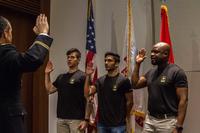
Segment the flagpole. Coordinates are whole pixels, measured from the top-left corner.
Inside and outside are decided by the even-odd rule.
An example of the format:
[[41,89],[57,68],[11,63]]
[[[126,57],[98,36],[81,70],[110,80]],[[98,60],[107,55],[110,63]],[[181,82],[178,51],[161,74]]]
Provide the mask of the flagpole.
[[154,0],[152,0],[151,3],[151,11],[152,15],[151,20],[152,24],[151,22],[152,28],[152,33],[151,31],[152,35],[152,44],[153,44],[157,43],[154,41],[156,40],[155,37],[155,18],[154,20],[155,16],[154,5]]
[[125,76],[129,77],[130,73],[130,69],[131,55],[131,51],[130,53],[131,49],[131,40],[132,34],[131,30],[132,26],[131,27],[132,20],[131,22],[132,17],[131,10],[131,0],[128,0],[128,43],[127,58],[127,75]]
[[89,19],[90,13],[90,9],[91,5],[90,7],[91,1],[92,0],[88,0],[87,9],[87,21]]
[[[93,69],[94,69],[94,73],[91,75],[90,80],[92,83],[93,85],[97,79],[98,75],[98,71],[95,58],[96,56],[97,51],[96,51],[95,28],[95,20],[93,12],[93,5],[92,0],[88,0],[87,17],[87,22],[86,39],[86,67],[88,63],[89,64],[92,65]],[[93,110],[92,110],[94,114],[90,116],[90,124],[89,124],[87,129],[88,133],[93,133],[91,132],[96,131],[96,125],[95,125],[97,118],[96,116],[98,108],[97,105],[97,99],[95,95],[92,100],[90,98],[90,103],[89,103],[93,108]],[[84,90],[87,94],[90,90],[90,88],[87,88]]]

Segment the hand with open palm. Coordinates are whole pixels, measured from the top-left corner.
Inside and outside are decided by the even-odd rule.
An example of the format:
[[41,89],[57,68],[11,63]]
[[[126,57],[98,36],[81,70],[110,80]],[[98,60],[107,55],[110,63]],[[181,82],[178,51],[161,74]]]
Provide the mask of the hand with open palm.
[[45,69],[45,73],[47,73],[47,74],[52,72],[54,70],[53,65],[51,61],[48,61],[48,62]]
[[146,51],[143,47],[139,52],[137,56],[136,57],[136,63],[140,64],[141,63],[143,62],[146,57]]

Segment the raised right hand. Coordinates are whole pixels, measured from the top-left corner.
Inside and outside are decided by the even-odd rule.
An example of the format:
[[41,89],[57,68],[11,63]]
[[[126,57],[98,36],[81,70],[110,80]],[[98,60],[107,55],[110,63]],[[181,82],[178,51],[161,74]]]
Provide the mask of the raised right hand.
[[48,61],[48,62],[45,69],[45,73],[47,73],[47,74],[52,72],[54,70],[53,65],[51,61]]
[[46,14],[41,14],[37,17],[36,22],[36,23],[33,29],[33,30],[37,35],[41,33],[43,33],[48,34],[49,30],[49,26],[47,18],[45,15]]
[[143,62],[146,57],[146,51],[143,47],[139,52],[137,56],[136,57],[136,63],[140,64],[141,63]]

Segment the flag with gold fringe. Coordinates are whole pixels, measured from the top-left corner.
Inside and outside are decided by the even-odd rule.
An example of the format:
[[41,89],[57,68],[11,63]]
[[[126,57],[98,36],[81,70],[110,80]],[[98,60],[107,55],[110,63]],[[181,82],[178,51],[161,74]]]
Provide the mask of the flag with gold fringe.
[[[135,37],[134,31],[133,16],[132,4],[132,0],[127,0],[127,18],[125,34],[124,45],[122,59],[123,57],[123,62],[121,68],[121,73],[125,76],[129,78],[131,78],[131,73],[134,67],[135,63],[135,59],[137,52],[136,42]],[[144,94],[143,89],[139,90],[134,90],[133,93],[133,99],[134,105],[131,117],[131,122],[128,128],[128,133],[138,133],[142,132],[144,119],[145,118],[144,107]]]
[[161,6],[161,21],[160,36],[160,40],[161,42],[165,42],[169,44],[170,46],[170,52],[169,59],[169,63],[174,63],[174,58],[172,45],[170,37],[169,26],[168,11],[167,6],[163,4]]

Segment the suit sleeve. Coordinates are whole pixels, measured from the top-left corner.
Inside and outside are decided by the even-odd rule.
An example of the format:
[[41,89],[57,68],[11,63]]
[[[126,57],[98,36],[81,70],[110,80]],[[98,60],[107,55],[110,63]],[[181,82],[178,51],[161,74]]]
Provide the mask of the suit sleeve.
[[45,59],[45,58],[49,51],[49,49],[52,43],[53,39],[48,36],[44,35],[41,35],[37,36],[31,47],[25,52],[23,53],[15,53],[17,54],[14,58],[14,59],[13,63],[17,63],[12,65],[17,65],[19,69],[23,72],[29,72],[34,71],[42,65]]

